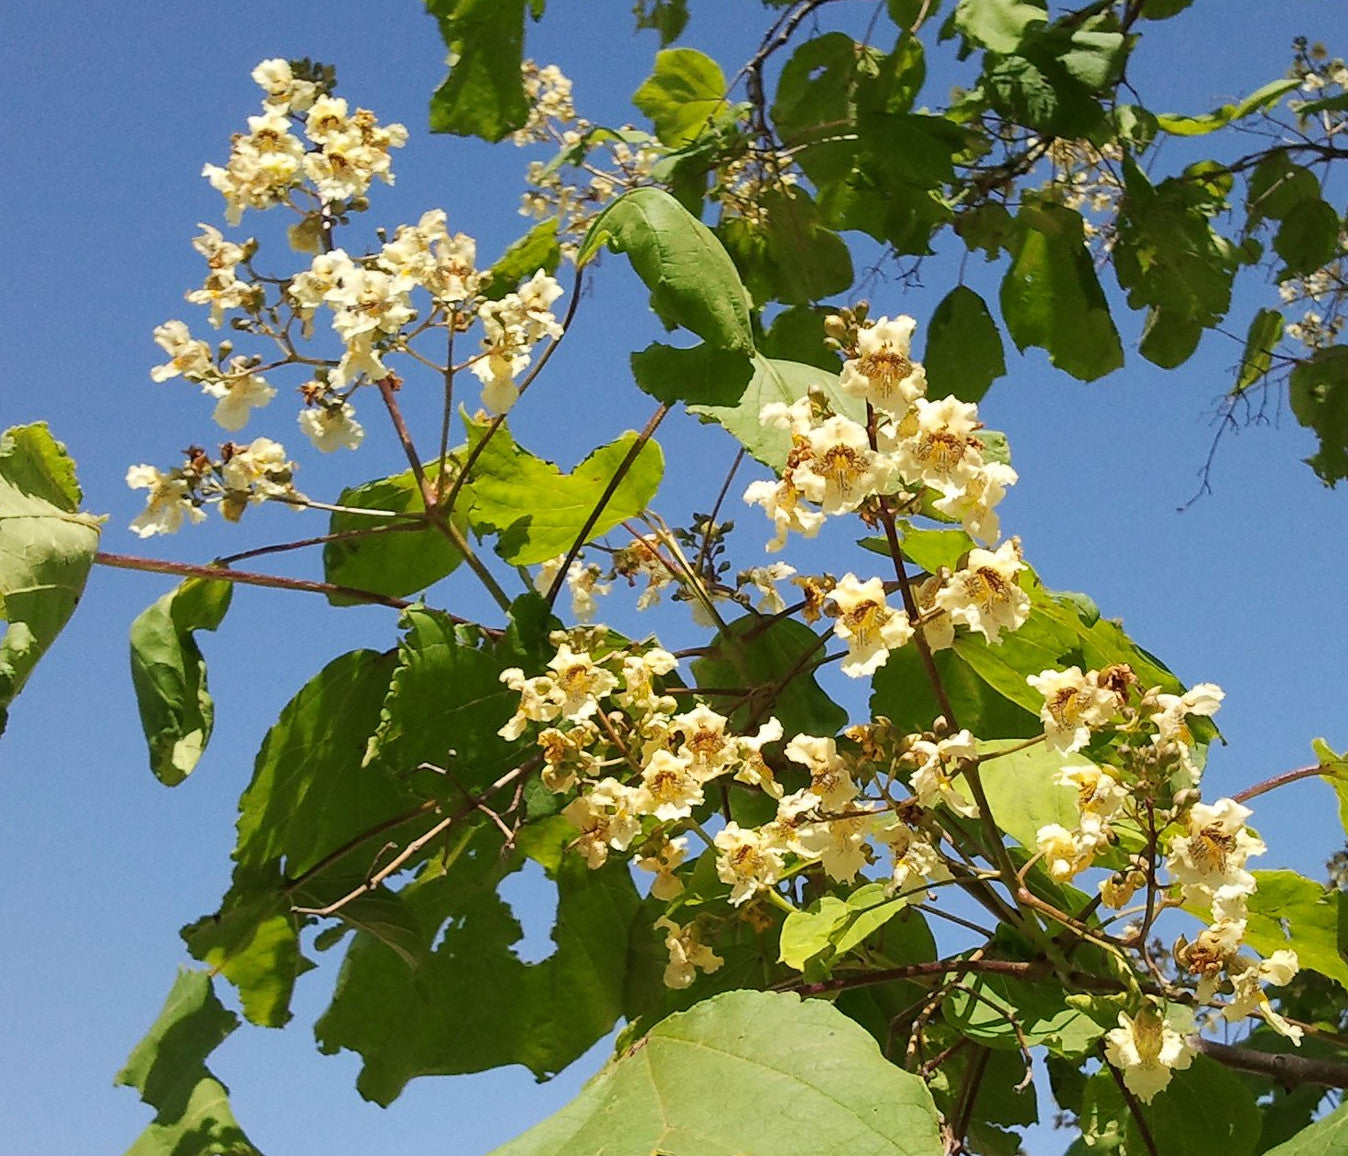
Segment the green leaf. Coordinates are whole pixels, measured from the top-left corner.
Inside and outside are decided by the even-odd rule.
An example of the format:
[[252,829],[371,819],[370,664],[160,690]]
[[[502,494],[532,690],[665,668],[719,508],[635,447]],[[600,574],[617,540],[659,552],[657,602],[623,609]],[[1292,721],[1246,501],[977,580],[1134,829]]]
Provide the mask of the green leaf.
[[[411,469],[341,491],[337,504],[353,509],[365,509],[409,516],[405,519],[371,517],[339,509],[330,515],[329,534],[376,531],[365,536],[331,541],[324,544],[324,571],[326,582],[393,597],[402,597],[419,593],[454,571],[462,561],[462,554],[439,530],[426,526],[417,529],[412,519],[419,515],[424,519],[425,502]],[[333,592],[327,596],[332,605],[361,605],[360,599]],[[438,478],[438,462],[425,466],[426,475],[432,482]],[[464,528],[463,501],[455,512],[455,523]]]
[[[639,903],[627,865],[616,861],[592,872],[578,855],[562,857],[553,874],[558,896],[554,954],[539,963],[523,963],[511,949],[523,932],[496,890],[502,879],[522,865],[518,853],[502,855],[500,834],[485,822],[428,865],[419,878],[400,892],[424,934],[425,961],[413,971],[387,943],[364,933],[357,935],[344,961],[332,1002],[314,1027],[321,1051],[331,1053],[345,1047],[361,1054],[364,1064],[356,1085],[363,1096],[387,1106],[414,1076],[473,1072],[519,1062],[543,1079],[568,1065],[609,1030],[621,1012],[621,998],[627,963],[628,930]],[[564,840],[573,837],[569,825],[562,822]]]
[[796,306],[784,310],[776,316],[767,330],[758,340],[759,352],[769,360],[798,362],[826,370],[831,376],[836,376],[842,367],[839,352],[826,344],[825,320],[833,311],[823,306]]
[[409,775],[424,764],[443,769],[443,773],[427,771],[426,788],[446,800],[463,802],[469,792],[484,789],[520,761],[521,742],[508,742],[496,733],[513,715],[519,696],[500,682],[501,671],[512,664],[511,659],[479,646],[475,629],[460,626],[438,611],[412,607],[400,621],[406,633],[399,647],[397,665],[364,764],[397,775]]
[[923,360],[932,397],[952,395],[966,402],[979,402],[994,380],[1006,373],[1001,337],[983,299],[973,290],[961,285],[953,289],[938,305],[929,323]]
[[804,971],[808,961],[828,950],[830,958],[845,954],[865,940],[906,908],[909,902],[907,897],[886,898],[884,884],[870,883],[859,887],[844,899],[829,895],[821,897],[806,909],[789,913],[782,926],[780,944],[780,960],[798,971]]
[[1123,365],[1122,346],[1085,242],[1082,219],[1077,212],[1051,204],[1026,204],[1019,211],[1009,244],[1014,258],[1001,284],[1000,302],[1007,327],[1019,350],[1035,345],[1046,349],[1053,364],[1083,381],[1092,381]]
[[1286,268],[1280,274],[1280,279],[1295,274],[1310,274],[1332,261],[1341,249],[1339,240],[1342,223],[1336,210],[1324,199],[1315,199],[1303,204],[1283,221],[1274,238],[1273,247],[1286,263]]
[[953,15],[954,26],[970,40],[996,53],[1007,55],[1014,53],[1030,31],[1047,24],[1047,5],[1040,0],[959,0]]
[[1263,1156],[1337,1156],[1348,1149],[1348,1104],[1342,1104],[1335,1110],[1281,1145],[1267,1151]]
[[0,620],[7,624],[0,642],[0,735],[6,727],[8,707],[73,612],[82,593],[99,541],[101,519],[78,512],[81,496],[72,461],[62,444],[53,439],[45,422],[8,428],[0,438]]
[[658,31],[662,48],[676,40],[685,28],[689,17],[686,0],[637,0],[634,9],[637,31],[653,29]]
[[[1251,1156],[1256,1151],[1261,1121],[1252,1093],[1239,1076],[1206,1056],[1197,1055],[1187,1069],[1173,1071],[1170,1083],[1146,1105],[1135,1098],[1132,1106],[1125,1100],[1114,1078],[1106,1071],[1097,1072],[1086,1083],[1082,1116],[1083,1133],[1099,1143],[1091,1151],[1112,1148],[1120,1156],[1144,1156],[1153,1150],[1168,1156],[1208,1156],[1216,1150],[1231,1156]],[[1145,1121],[1154,1143],[1154,1149],[1145,1143],[1132,1112],[1136,1109]]]
[[211,1076],[203,1061],[238,1025],[237,1017],[222,1006],[213,993],[209,973],[182,968],[156,1022],[133,1051],[114,1083],[137,1088],[143,1101],[156,1109],[155,1119],[128,1152],[127,1156],[260,1156],[239,1127],[228,1104],[226,1088]]
[[1251,320],[1235,386],[1236,392],[1243,391],[1263,378],[1271,367],[1273,353],[1284,332],[1284,317],[1280,311],[1269,309],[1260,309]]
[[1343,893],[1326,890],[1322,885],[1289,870],[1253,872],[1259,888],[1249,899],[1246,942],[1266,957],[1279,949],[1290,948],[1296,951],[1300,967],[1314,970],[1348,989],[1348,914]]
[[597,1152],[676,1152],[681,1156],[886,1156],[940,1156],[936,1109],[921,1079],[885,1062],[871,1036],[826,1003],[780,993],[741,991],[723,994],[665,1020],[586,1087],[571,1105],[495,1152],[493,1156],[590,1156]]
[[478,137],[495,142],[524,125],[531,107],[523,87],[521,69],[524,40],[525,0],[427,0],[427,11],[436,17],[441,35],[453,62],[448,76],[432,96],[430,107],[430,131]]
[[[568,475],[553,463],[535,456],[514,442],[505,424],[500,425],[473,467],[469,519],[477,533],[498,532],[497,552],[511,565],[528,565],[548,560],[569,550],[637,442],[637,433],[629,432],[594,451]],[[619,523],[642,512],[654,496],[663,475],[663,455],[655,440],[646,440],[607,501],[585,540],[592,541]],[[477,445],[487,427],[465,419],[471,445]]]
[[790,432],[761,423],[761,409],[770,402],[792,403],[814,390],[823,394],[833,411],[864,423],[864,402],[840,391],[838,374],[812,365],[771,359],[757,353],[751,360],[703,345],[681,350],[656,343],[630,357],[635,380],[644,391],[666,402],[684,401],[690,411],[725,428],[758,460],[776,470],[784,468],[791,445]]
[[1113,263],[1120,286],[1126,290],[1131,308],[1152,310],[1140,352],[1155,363],[1170,369],[1187,359],[1195,347],[1202,330],[1218,324],[1229,309],[1233,279],[1240,262],[1233,245],[1214,231],[1208,221],[1214,211],[1225,206],[1225,199],[1216,200],[1203,184],[1189,179],[1169,179],[1154,187],[1134,161],[1125,158],[1124,166],[1127,194],[1121,205]]
[[[1041,827],[1057,823],[1071,830],[1080,825],[1080,811],[1076,789],[1054,783],[1054,775],[1068,765],[1081,765],[1083,759],[1079,754],[1063,755],[1042,745],[992,758],[980,764],[980,774],[993,816],[999,827],[1028,850],[1035,851],[1038,831]],[[980,744],[979,753],[987,758],[988,752],[1012,745],[999,740]]]
[[847,290],[854,280],[851,258],[845,242],[838,234],[821,223],[818,210],[807,192],[798,188],[766,189],[757,200],[755,217],[731,216],[724,219],[717,231],[755,302],[760,305],[775,300],[790,304],[806,304]]
[[1224,127],[1232,121],[1240,119],[1265,109],[1276,103],[1283,96],[1299,87],[1300,81],[1295,78],[1283,78],[1266,84],[1237,104],[1225,104],[1209,113],[1196,116],[1187,116],[1175,114],[1158,114],[1156,119],[1160,127],[1172,135],[1185,136],[1206,135]]
[[[246,1016],[253,1022],[273,1027],[287,1023],[294,981],[308,966],[299,951],[298,920],[290,908],[301,901],[323,906],[361,882],[369,863],[356,860],[342,872],[310,879],[297,894],[292,884],[330,854],[373,826],[407,814],[414,820],[419,797],[376,771],[362,766],[368,743],[380,720],[380,712],[394,666],[393,657],[362,649],[337,657],[308,682],[284,708],[259,749],[251,782],[241,797],[234,876],[218,912],[184,928],[183,936],[193,956],[212,965],[239,988]],[[414,827],[391,824],[386,837],[397,838]]]
[[592,224],[577,256],[577,267],[585,266],[605,243],[611,251],[626,253],[639,277],[651,292],[651,306],[667,327],[683,326],[716,347],[748,354],[754,349],[746,294],[733,262],[713,233],[668,193],[654,187],[640,187],[622,195],[602,212]]
[[882,54],[872,47],[860,45],[843,32],[830,32],[801,43],[782,70],[771,111],[772,119],[782,143],[792,150],[804,172],[820,187],[846,177],[858,147],[848,131],[855,121],[857,90],[864,77],[877,75]]
[[537,223],[530,231],[510,245],[489,271],[488,280],[482,292],[486,298],[497,300],[516,290],[520,282],[531,277],[540,269],[550,275],[555,273],[561,262],[561,253],[557,235],[558,222],[555,217]]
[[226,580],[192,578],[186,580],[139,615],[130,627],[131,674],[142,725],[149,747],[151,770],[167,786],[177,786],[192,771],[210,739],[214,717],[214,704],[208,691],[206,663],[192,633],[197,629],[214,630],[220,625],[230,604],[234,584]]
[[1086,1012],[1068,1003],[1066,990],[1052,978],[1028,980],[998,974],[971,974],[942,1004],[944,1018],[962,1034],[988,1046],[1001,1049],[1019,1049],[1022,1041],[1030,1046],[1044,1045],[1054,1055],[1079,1056],[1091,1051],[1105,1030]]
[[[834,735],[847,722],[847,712],[824,693],[810,668],[811,659],[817,662],[824,654],[819,635],[802,623],[790,618],[772,620],[753,613],[732,621],[712,639],[705,655],[693,661],[692,670],[699,686],[737,686],[756,693],[754,699],[731,715],[733,727],[742,727],[756,706],[758,693],[770,697],[773,715],[781,721],[786,734]],[[778,690],[779,684],[803,662],[805,667]]]
[[1348,476],[1348,347],[1333,346],[1313,352],[1310,358],[1298,364],[1291,374],[1289,386],[1289,401],[1293,412],[1301,424],[1315,432],[1319,440],[1319,451],[1306,461],[1323,482],[1331,487]]
[[1095,133],[1105,118],[1101,105],[1092,95],[1092,89],[1070,73],[1063,61],[1049,54],[1039,52],[1030,57],[1019,55],[1002,59],[990,58],[983,80],[982,89],[991,107],[1008,119],[1047,134],[1070,136],[1086,136]]
[[1143,19],[1154,20],[1161,20],[1170,18],[1189,7],[1195,0],[1143,0],[1141,15]]
[[727,85],[720,67],[713,59],[690,47],[658,51],[653,72],[642,84],[632,98],[634,105],[651,119],[658,139],[664,144],[676,148],[692,143],[714,119],[726,102]]
[[1325,772],[1321,777],[1333,788],[1339,800],[1341,824],[1348,835],[1348,754],[1341,755],[1335,752],[1323,738],[1315,738],[1311,744],[1320,766]]

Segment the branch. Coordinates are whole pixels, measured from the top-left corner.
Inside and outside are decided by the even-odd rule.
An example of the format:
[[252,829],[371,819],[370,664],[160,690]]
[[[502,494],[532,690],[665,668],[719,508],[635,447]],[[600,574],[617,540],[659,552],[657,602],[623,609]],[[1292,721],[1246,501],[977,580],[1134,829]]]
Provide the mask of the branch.
[[1280,787],[1302,779],[1325,775],[1329,769],[1320,764],[1316,764],[1280,774],[1248,788],[1232,797],[1234,802],[1241,803]]
[[1267,1053],[1252,1049],[1237,1047],[1201,1039],[1191,1041],[1197,1051],[1233,1069],[1265,1077],[1286,1088],[1305,1084],[1344,1089],[1348,1089],[1348,1065],[1326,1061],[1314,1060],[1291,1054]]
[[569,570],[594,527],[623,479],[630,470],[644,447],[669,411],[669,403],[661,403],[631,446],[577,535],[554,579],[546,598],[548,610],[551,611]]
[[[364,602],[383,605],[402,610],[414,606],[413,602],[369,591],[337,584],[234,570],[218,564],[205,566],[111,553],[98,552],[93,560],[98,564],[114,568],[228,581],[239,584],[341,596]],[[450,614],[451,619],[466,625],[469,621]]]

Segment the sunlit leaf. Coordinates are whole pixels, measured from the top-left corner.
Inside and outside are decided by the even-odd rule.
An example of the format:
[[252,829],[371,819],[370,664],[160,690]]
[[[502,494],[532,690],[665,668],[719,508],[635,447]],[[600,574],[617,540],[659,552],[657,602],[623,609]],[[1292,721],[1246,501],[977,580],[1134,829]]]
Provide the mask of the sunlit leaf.
[[596,1079],[568,1107],[495,1152],[493,1156],[590,1156],[597,1152],[677,1152],[681,1156],[882,1156],[940,1156],[936,1109],[921,1079],[886,1062],[869,1034],[825,1003],[785,994],[743,991],[717,996],[662,1022]]
[[132,679],[142,725],[149,747],[151,770],[168,787],[181,783],[194,768],[209,741],[214,721],[214,704],[208,691],[206,663],[192,632],[199,630],[215,630],[224,618],[232,597],[233,583],[223,579],[188,579],[135,618],[130,629]]
[[687,0],[638,0],[634,7],[637,30],[653,29],[658,31],[662,48],[666,47],[680,36],[688,21]]
[[759,200],[755,217],[729,216],[717,230],[756,303],[762,304],[774,300],[792,304],[806,304],[847,290],[853,282],[852,260],[846,244],[838,234],[822,224],[813,201],[805,191],[791,188],[765,190]]
[[1348,1104],[1341,1104],[1339,1107],[1284,1143],[1266,1151],[1265,1156],[1337,1156],[1348,1149]]
[[79,512],[81,497],[72,462],[63,445],[52,437],[45,422],[9,428],[0,438],[0,620],[7,624],[0,642],[0,735],[5,729],[8,707],[73,612],[83,590],[99,541],[101,519]]
[[1324,886],[1289,870],[1253,872],[1259,889],[1249,897],[1245,942],[1265,956],[1286,947],[1296,951],[1300,967],[1312,969],[1348,988],[1348,917],[1344,893],[1326,890]]
[[958,0],[952,21],[957,29],[974,42],[996,53],[1013,54],[1029,32],[1047,23],[1047,5],[1040,0]]
[[[635,444],[638,436],[631,431],[594,451],[569,474],[553,463],[537,457],[516,443],[504,424],[494,434],[472,469],[470,522],[478,533],[498,533],[497,553],[513,565],[531,565],[564,553],[572,546]],[[654,439],[646,441],[602,508],[586,539],[593,540],[624,520],[641,513],[654,496],[663,475],[663,454]],[[467,421],[470,445],[477,445],[487,427]]]
[[657,53],[654,70],[632,97],[634,105],[651,119],[659,141],[672,147],[679,147],[693,141],[724,106],[727,93],[726,81],[719,65],[711,58],[692,48],[666,49]]
[[427,0],[427,9],[437,20],[441,35],[453,61],[449,75],[432,96],[430,108],[430,131],[482,137],[495,142],[524,125],[530,106],[521,77],[524,36],[525,0]]
[[538,222],[526,235],[511,244],[491,268],[483,292],[484,297],[497,300],[516,290],[520,282],[531,277],[540,270],[550,275],[555,274],[561,261],[561,253],[557,235],[558,222],[554,217]]
[[1085,242],[1080,214],[1053,204],[1026,204],[1021,207],[1009,244],[1014,258],[1002,282],[1000,298],[1004,321],[1018,349],[1036,346],[1046,349],[1053,364],[1081,380],[1092,381],[1123,365],[1122,346]]
[[1161,128],[1172,135],[1183,136],[1205,135],[1221,129],[1234,120],[1240,119],[1270,107],[1286,94],[1300,87],[1300,78],[1284,78],[1266,84],[1238,103],[1223,105],[1209,113],[1195,116],[1172,114],[1157,114],[1157,120]]
[[788,431],[761,422],[762,407],[773,402],[790,404],[814,390],[822,394],[835,412],[864,422],[864,402],[840,391],[838,374],[814,365],[771,359],[759,354],[749,359],[703,345],[682,350],[656,343],[632,355],[631,362],[635,380],[642,389],[665,402],[683,401],[691,412],[723,426],[758,460],[779,471],[785,464],[792,440]]
[[1006,372],[1002,343],[999,331],[982,298],[966,286],[957,286],[938,305],[928,326],[927,341],[923,358],[931,396],[953,395],[965,402],[978,402],[993,382]]
[[1284,332],[1284,317],[1279,311],[1271,309],[1260,309],[1250,321],[1235,388],[1237,392],[1248,388],[1263,378],[1271,367],[1273,353]]
[[226,1088],[207,1070],[204,1060],[238,1025],[237,1017],[221,1005],[213,992],[208,972],[182,969],[154,1025],[133,1051],[114,1082],[137,1088],[143,1101],[156,1109],[156,1118],[130,1149],[126,1156],[260,1156],[239,1127],[229,1106]]
[[584,267],[605,243],[611,251],[625,253],[650,292],[652,308],[668,327],[683,326],[715,347],[751,354],[753,345],[746,293],[730,257],[712,232],[665,191],[652,187],[641,187],[624,194],[606,208],[593,222],[577,256],[577,266]]

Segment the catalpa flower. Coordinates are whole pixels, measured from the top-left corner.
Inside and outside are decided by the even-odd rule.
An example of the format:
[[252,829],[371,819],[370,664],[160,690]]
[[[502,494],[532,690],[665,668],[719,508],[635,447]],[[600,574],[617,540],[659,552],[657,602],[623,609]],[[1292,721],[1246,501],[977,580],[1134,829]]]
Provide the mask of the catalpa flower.
[[654,926],[666,932],[665,945],[671,956],[663,976],[663,981],[668,988],[681,989],[691,985],[698,970],[708,973],[716,972],[725,961],[701,942],[699,929],[696,922],[681,926],[664,917],[655,921]]
[[150,465],[141,464],[129,467],[125,481],[131,489],[149,489],[146,508],[130,524],[130,528],[142,539],[156,534],[173,533],[180,529],[185,518],[192,523],[199,523],[205,520],[206,514],[195,502],[190,487],[184,478],[174,473],[165,473]]
[[984,634],[990,643],[997,643],[1003,630],[1014,631],[1024,624],[1030,613],[1030,597],[1019,587],[1019,574],[1026,569],[1021,557],[1019,539],[1011,538],[994,552],[978,548],[971,550],[964,565],[934,597],[935,606],[948,612],[952,621]]
[[1195,1051],[1187,1040],[1193,1031],[1193,1012],[1180,1005],[1169,1005],[1164,1012],[1149,1004],[1133,1018],[1120,1011],[1119,1026],[1104,1036],[1106,1058],[1120,1073],[1127,1088],[1147,1104],[1169,1084],[1174,1070],[1182,1070],[1190,1067]]
[[897,469],[910,484],[920,483],[947,492],[962,490],[969,477],[983,465],[982,444],[975,435],[980,427],[976,405],[962,402],[953,396],[934,402],[922,397],[916,400],[913,407],[899,423],[893,452]]
[[964,794],[958,781],[965,763],[978,757],[972,734],[966,729],[939,741],[919,739],[912,742],[904,756],[905,760],[915,765],[910,781],[910,787],[918,801],[924,808],[933,808],[943,803],[956,813],[965,817],[977,817],[978,809]]
[[732,906],[739,906],[759,891],[770,887],[780,879],[784,868],[781,849],[757,831],[740,827],[736,822],[730,822],[714,837],[714,844],[718,852],[717,861],[718,876],[721,881],[733,885],[729,899]]
[[912,638],[913,628],[905,612],[887,606],[882,580],[877,577],[861,582],[850,572],[842,578],[826,598],[837,607],[838,615],[834,623],[834,633],[848,645],[848,655],[842,662],[842,672],[852,677],[865,677],[886,663],[890,652],[906,644]]
[[845,362],[840,373],[840,388],[850,395],[865,399],[877,410],[900,418],[926,391],[926,377],[923,365],[909,360],[916,320],[908,316],[900,316],[891,320],[883,317],[859,332],[857,343],[858,356]]
[[841,811],[857,796],[858,789],[851,777],[846,764],[837,751],[836,741],[832,738],[798,734],[788,743],[783,752],[786,758],[807,768],[811,776],[809,791],[822,806],[832,811]]
[[872,495],[886,491],[889,475],[888,460],[871,449],[865,427],[843,416],[832,416],[802,436],[795,436],[796,448],[793,452],[792,480],[801,493],[828,515],[853,511]]
[[199,381],[216,371],[210,345],[204,341],[192,338],[186,324],[179,320],[170,320],[159,326],[153,332],[154,341],[170,356],[170,361],[151,370],[151,379],[156,382],[162,382],[183,374],[189,381]]
[[252,409],[265,406],[275,397],[276,391],[260,376],[248,369],[248,359],[236,356],[232,361],[228,372],[202,384],[203,393],[218,400],[213,412],[213,420],[227,431],[233,432],[242,428],[247,422]]
[[1063,753],[1069,753],[1081,749],[1090,741],[1092,729],[1103,725],[1111,719],[1120,705],[1117,695],[1111,690],[1099,684],[1098,671],[1083,674],[1079,667],[1073,666],[1064,671],[1044,670],[1040,674],[1027,677],[1027,683],[1045,697],[1045,702],[1040,714],[1048,746]]
[[1240,919],[1246,897],[1257,889],[1254,876],[1244,868],[1248,857],[1265,853],[1264,842],[1246,829],[1245,824],[1252,811],[1226,797],[1213,804],[1196,804],[1191,808],[1188,818],[1189,834],[1172,839],[1167,865],[1177,883],[1183,888],[1186,901],[1212,904],[1215,918]]
[[320,452],[328,453],[343,448],[354,450],[361,444],[364,434],[363,426],[356,420],[354,408],[347,402],[343,401],[336,404],[320,404],[302,410],[297,418],[303,433]]

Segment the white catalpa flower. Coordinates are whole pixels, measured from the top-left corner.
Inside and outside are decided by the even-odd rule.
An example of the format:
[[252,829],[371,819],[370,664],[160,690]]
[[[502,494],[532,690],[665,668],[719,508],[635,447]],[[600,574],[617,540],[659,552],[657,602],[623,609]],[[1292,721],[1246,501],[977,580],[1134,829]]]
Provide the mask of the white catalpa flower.
[[798,734],[786,746],[783,753],[790,760],[806,767],[812,776],[809,791],[820,805],[831,811],[840,811],[847,807],[857,795],[858,789],[851,778],[846,764],[837,751],[836,741],[832,738]]
[[343,448],[353,450],[358,448],[364,437],[363,426],[356,420],[354,408],[347,401],[334,405],[319,405],[302,410],[298,417],[300,428],[319,452],[329,453]]
[[909,786],[922,807],[931,808],[944,804],[963,817],[977,817],[978,809],[965,795],[959,781],[964,764],[978,756],[972,734],[967,730],[962,730],[953,735],[935,742],[924,739],[913,741],[904,756],[905,760],[915,766]]
[[180,529],[185,518],[192,523],[199,523],[205,520],[205,512],[194,503],[189,486],[185,480],[170,473],[165,473],[150,465],[141,464],[130,467],[126,476],[126,484],[133,489],[149,489],[146,508],[130,524],[130,528],[142,539],[156,534],[173,533]]
[[653,926],[666,932],[665,946],[671,955],[662,980],[668,988],[681,989],[691,985],[698,970],[708,973],[716,972],[725,961],[701,943],[697,922],[681,926],[662,916]]
[[759,891],[770,887],[780,879],[785,866],[780,848],[757,831],[743,828],[731,821],[713,838],[717,853],[717,868],[719,880],[732,885],[730,901],[733,906],[739,906]]
[[965,566],[953,574],[945,586],[934,597],[935,606],[948,612],[952,621],[984,634],[990,643],[997,643],[1003,630],[1014,631],[1024,624],[1030,613],[1030,597],[1019,587],[1019,574],[1026,569],[1021,557],[1019,539],[1011,538],[994,552],[976,548],[970,551]]
[[1244,867],[1248,857],[1265,853],[1267,845],[1244,826],[1252,812],[1232,799],[1224,798],[1212,804],[1195,804],[1188,815],[1188,834],[1171,840],[1167,865],[1175,881],[1183,888],[1186,901],[1211,904],[1215,919],[1242,919],[1245,900],[1257,889],[1254,876]]
[[295,78],[290,63],[281,57],[262,61],[251,73],[251,77],[266,93],[266,104],[281,112],[301,113],[307,110],[313,102],[317,93],[317,87],[314,82]]
[[857,344],[858,356],[845,362],[840,375],[840,387],[847,394],[865,399],[877,410],[900,418],[926,391],[926,378],[923,366],[910,360],[911,347],[916,321],[910,316],[900,316],[891,320],[883,317],[859,332]]
[[890,651],[902,647],[912,638],[913,629],[905,611],[887,606],[881,579],[877,577],[861,582],[850,572],[842,578],[826,598],[837,607],[838,615],[834,623],[834,632],[848,646],[848,655],[842,662],[842,672],[852,677],[865,677],[887,662]]
[[1045,736],[1048,747],[1067,754],[1080,749],[1090,741],[1092,729],[1102,726],[1110,720],[1121,705],[1115,692],[1099,684],[1099,672],[1093,671],[1083,674],[1079,667],[1073,666],[1064,671],[1049,670],[1027,677],[1027,684],[1044,696],[1045,702],[1039,713],[1045,728]]
[[228,372],[214,379],[203,383],[202,389],[205,394],[218,400],[213,412],[213,420],[230,433],[241,429],[247,422],[252,409],[265,406],[275,397],[276,391],[259,375],[252,373],[247,367],[247,358],[235,357]]
[[1170,1083],[1173,1071],[1189,1068],[1196,1051],[1188,1041],[1193,1032],[1193,1013],[1183,1006],[1171,1005],[1164,1013],[1153,1007],[1146,1007],[1133,1018],[1120,1011],[1119,1026],[1104,1036],[1106,1058],[1121,1074],[1126,1087],[1147,1104]]
[[192,338],[186,324],[179,320],[170,320],[159,326],[153,332],[154,341],[169,355],[169,362],[153,368],[150,375],[154,382],[163,382],[181,374],[191,381],[199,381],[215,372],[211,347],[207,342]]
[[787,476],[779,482],[758,481],[751,484],[744,493],[743,500],[749,505],[761,505],[774,524],[775,536],[766,545],[767,552],[776,552],[784,547],[789,532],[793,531],[806,538],[813,538],[825,522],[825,515],[802,505],[803,494]]
[[650,797],[651,805],[649,811],[661,822],[690,817],[693,808],[703,802],[702,777],[696,774],[689,760],[675,755],[667,750],[656,750],[642,771],[641,780]]
[[982,444],[975,435],[980,426],[976,405],[962,402],[953,396],[937,401],[919,398],[905,417],[899,423],[893,449],[896,468],[910,485],[924,484],[947,493],[962,490],[972,475],[983,465]]
[[864,426],[843,416],[832,416],[803,435],[795,435],[797,463],[792,468],[792,481],[806,499],[818,505],[826,516],[854,511],[867,499],[886,490],[890,473],[888,459],[872,450]]

